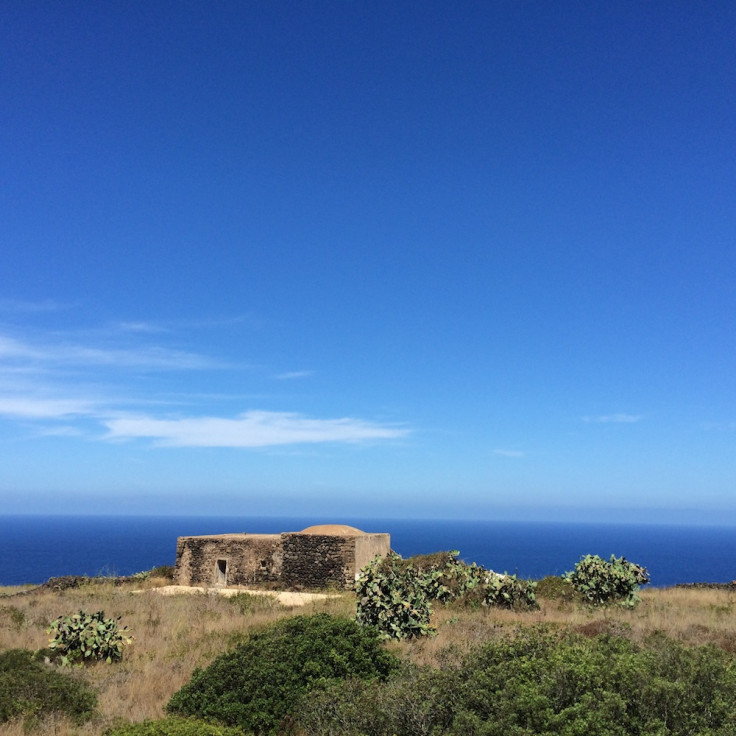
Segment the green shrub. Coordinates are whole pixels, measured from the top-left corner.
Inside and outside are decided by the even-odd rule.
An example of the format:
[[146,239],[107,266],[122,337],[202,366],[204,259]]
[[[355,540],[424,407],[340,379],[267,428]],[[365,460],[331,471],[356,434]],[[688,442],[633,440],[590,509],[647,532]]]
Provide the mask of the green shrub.
[[406,666],[385,683],[341,682],[303,702],[296,721],[306,736],[431,736],[663,736],[733,736],[736,719],[736,663],[733,657],[712,646],[688,648],[659,635],[639,646],[625,638],[606,634],[592,637],[540,627],[525,627],[472,650],[460,665],[449,663],[442,668]]
[[434,629],[430,623],[432,611],[431,600],[444,595],[437,571],[420,571],[391,551],[385,558],[378,556],[361,570],[353,586],[357,596],[356,620],[360,625],[376,627],[384,637],[398,639],[418,637],[433,633]]
[[458,559],[459,551],[452,551],[446,554],[444,562],[436,568],[440,573],[440,582],[445,590],[445,594],[437,599],[445,603],[456,600],[467,602],[475,600],[474,594],[481,591],[487,579],[488,571],[484,568],[473,563],[469,565]]
[[515,575],[494,573],[490,572],[487,576],[482,588],[486,605],[512,609],[531,609],[537,607],[535,592],[536,582],[520,579]]
[[675,736],[690,734],[727,736],[736,716],[736,671],[733,658],[714,647],[688,648],[664,637],[641,647],[622,637],[606,635],[589,638],[569,632],[558,633],[535,627],[520,631],[514,638],[496,640],[482,647],[468,658],[463,671],[464,686],[451,733],[466,736],[477,734],[584,734],[592,736],[622,736],[660,734]]
[[435,629],[431,624],[432,602],[450,603],[456,601],[463,605],[488,605],[519,609],[537,607],[533,582],[518,579],[515,575],[499,574],[474,564],[468,565],[458,559],[457,550],[413,557],[405,561],[392,552],[384,558],[378,557],[362,569],[354,585],[358,597],[356,619],[361,624],[376,626],[385,637],[398,639],[418,637],[434,633]]
[[460,694],[460,682],[455,672],[439,670],[432,667],[405,664],[399,673],[393,676],[386,683],[351,680],[336,683],[330,688],[302,701],[295,718],[300,734],[308,736],[420,736],[443,733],[453,723],[455,705]]
[[561,576],[548,575],[537,581],[535,592],[537,597],[548,600],[573,601],[578,595],[569,583]]
[[613,554],[608,562],[597,555],[585,555],[576,565],[574,570],[566,573],[563,577],[589,603],[594,606],[615,603],[629,607],[635,606],[640,600],[637,594],[640,586],[649,582],[649,576],[646,568],[628,561],[623,557],[616,558]]
[[235,728],[207,723],[196,719],[171,717],[164,719],[126,725],[109,729],[104,732],[104,736],[243,736],[244,732],[239,728]]
[[279,726],[308,692],[325,688],[336,680],[348,678],[385,679],[397,666],[397,660],[382,648],[377,630],[361,627],[354,621],[319,614],[312,616],[299,616],[282,620],[250,635],[244,643],[217,658],[205,670],[196,670],[190,682],[173,696],[167,707],[170,713],[195,716],[214,720],[260,734],[275,733]]
[[98,698],[86,683],[69,673],[63,673],[37,659],[31,651],[18,649],[0,652],[0,723],[15,718],[25,718],[27,723],[32,723],[52,714],[63,714],[80,724],[91,717]]
[[61,655],[61,660],[64,665],[104,660],[108,663],[122,659],[123,648],[133,640],[127,633],[127,627],[119,628],[118,619],[105,618],[103,610],[92,614],[80,611],[72,616],[61,616],[50,624],[47,633],[53,634],[48,648]]

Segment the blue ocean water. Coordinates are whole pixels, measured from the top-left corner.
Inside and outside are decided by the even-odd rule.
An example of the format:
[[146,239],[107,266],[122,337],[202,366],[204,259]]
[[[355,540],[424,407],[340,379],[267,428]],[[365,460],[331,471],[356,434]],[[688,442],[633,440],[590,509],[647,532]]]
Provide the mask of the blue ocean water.
[[[368,519],[339,519],[339,523],[350,523],[366,531],[391,533],[392,548],[403,556],[452,549],[459,549],[461,558],[501,572],[514,572],[523,577],[537,578],[570,570],[583,554],[622,555],[649,568],[653,586],[667,586],[682,582],[729,582],[736,579],[736,527],[519,522]],[[16,516],[0,516],[0,584],[39,583],[58,575],[124,575],[175,562],[177,536],[247,531],[255,533],[296,531],[316,523],[325,523],[325,519],[270,517]]]

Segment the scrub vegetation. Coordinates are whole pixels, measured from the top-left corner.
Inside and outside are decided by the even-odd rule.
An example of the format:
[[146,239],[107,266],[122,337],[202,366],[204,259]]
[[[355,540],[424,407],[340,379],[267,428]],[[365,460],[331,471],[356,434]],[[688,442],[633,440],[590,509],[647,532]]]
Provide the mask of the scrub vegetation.
[[[487,605],[479,596],[455,594],[477,573],[447,575],[441,585],[456,592],[434,598],[429,624],[435,635],[379,641],[378,629],[355,625],[357,593],[349,592],[289,609],[267,597],[244,594],[228,599],[214,594],[162,595],[156,589],[170,582],[153,574],[119,584],[112,580],[65,589],[6,589],[0,599],[0,655],[11,665],[0,668],[0,693],[10,692],[10,678],[25,678],[24,697],[8,697],[0,726],[0,736],[42,735],[74,736],[234,736],[241,734],[347,735],[498,734],[517,736],[564,734],[729,734],[736,719],[736,591],[682,588],[642,590],[638,605],[593,605],[587,595],[559,577],[536,581],[536,607]],[[49,623],[79,611],[103,611],[134,637],[121,658],[63,667],[50,662]],[[407,562],[417,572],[442,569],[456,557],[447,553]]]

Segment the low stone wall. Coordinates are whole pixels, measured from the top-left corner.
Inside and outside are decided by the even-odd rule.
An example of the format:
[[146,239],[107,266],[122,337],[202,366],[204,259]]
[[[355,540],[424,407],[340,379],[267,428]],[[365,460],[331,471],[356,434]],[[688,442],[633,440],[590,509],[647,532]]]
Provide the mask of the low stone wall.
[[736,581],[732,581],[727,583],[684,583],[676,584],[672,587],[678,588],[703,589],[710,589],[725,590],[733,592],[736,592]]

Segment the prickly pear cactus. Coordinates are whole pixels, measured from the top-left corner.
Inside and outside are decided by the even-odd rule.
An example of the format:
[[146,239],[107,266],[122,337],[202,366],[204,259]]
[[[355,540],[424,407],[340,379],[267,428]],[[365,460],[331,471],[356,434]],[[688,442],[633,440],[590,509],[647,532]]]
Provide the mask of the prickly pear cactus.
[[354,585],[358,600],[357,604],[356,621],[363,625],[376,626],[384,637],[398,639],[419,637],[433,633],[434,629],[430,622],[432,609],[427,591],[428,582],[425,576],[410,565],[404,565],[399,556],[392,552],[383,559],[380,555],[362,569]]
[[60,616],[50,624],[46,633],[53,634],[48,648],[61,654],[62,665],[78,664],[104,660],[108,663],[122,659],[123,648],[132,642],[132,637],[127,632],[127,627],[119,627],[118,623],[119,619],[106,618],[103,610],[91,614],[82,610],[71,616]]
[[489,571],[483,586],[486,605],[489,605],[512,609],[532,609],[538,607],[535,594],[536,582],[519,579],[516,575],[502,574]]
[[615,603],[628,607],[634,607],[640,600],[638,593],[639,587],[651,581],[646,567],[629,562],[625,557],[616,558],[613,554],[608,561],[596,555],[585,555],[576,565],[574,570],[563,575],[564,579],[593,606]]

